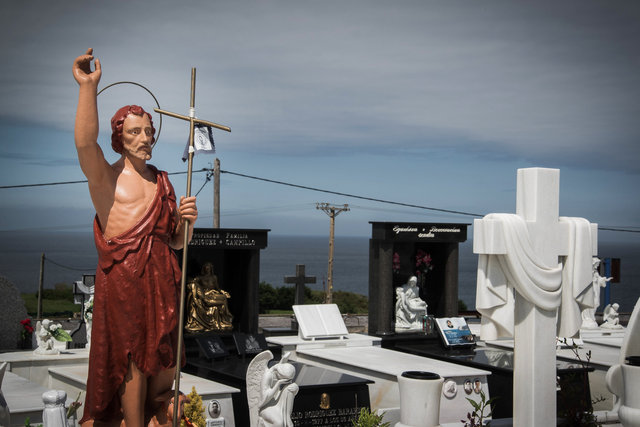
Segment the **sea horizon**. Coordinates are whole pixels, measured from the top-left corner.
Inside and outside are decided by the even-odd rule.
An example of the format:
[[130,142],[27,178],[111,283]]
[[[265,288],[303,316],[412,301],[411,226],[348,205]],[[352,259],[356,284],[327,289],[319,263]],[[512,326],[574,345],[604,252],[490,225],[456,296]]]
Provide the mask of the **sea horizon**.
[[[85,230],[75,230],[35,231],[0,231],[0,276],[4,276],[16,286],[21,293],[36,292],[38,287],[41,253],[45,253],[44,288],[53,288],[56,283],[71,283],[82,278],[82,274],[94,274],[97,257],[92,232]],[[306,276],[316,276],[316,283],[308,285],[311,289],[324,290],[327,276],[329,236],[309,235],[286,235],[269,233],[267,248],[260,252],[260,280],[277,287],[290,285],[284,283],[284,277],[295,275],[296,264],[305,264]],[[336,236],[334,248],[333,291],[349,291],[368,296],[369,236]],[[599,253],[601,257],[621,258],[621,281],[612,285],[610,289],[611,301],[620,304],[620,312],[631,312],[640,294],[640,245],[632,242],[613,242],[601,239],[599,243]],[[472,240],[460,243],[459,258],[459,297],[470,310],[475,309],[475,289],[477,257],[472,251]],[[604,291],[600,299],[604,303]]]

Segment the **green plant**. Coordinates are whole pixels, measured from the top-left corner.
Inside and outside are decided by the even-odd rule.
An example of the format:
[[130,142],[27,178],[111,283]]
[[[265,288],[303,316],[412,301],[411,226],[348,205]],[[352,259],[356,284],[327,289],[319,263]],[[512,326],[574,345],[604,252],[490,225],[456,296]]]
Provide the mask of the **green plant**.
[[41,424],[32,426],[30,423],[30,417],[26,417],[24,422],[24,426],[27,427],[43,427],[43,425]]
[[82,404],[80,401],[81,392],[79,392],[78,396],[75,401],[70,404],[66,414],[67,419],[71,418],[71,417],[76,415],[78,410]]
[[363,407],[360,412],[358,416],[357,420],[352,420],[353,427],[389,427],[391,423],[387,422],[383,422],[384,413],[378,415],[374,413],[370,412],[369,408]]
[[[259,313],[290,313],[295,299],[295,287],[289,286],[279,287],[275,288],[271,285],[263,281],[259,285]],[[333,294],[333,302],[338,305],[341,313],[347,313],[356,314],[368,312],[368,300],[366,296],[350,292],[342,291],[335,291]],[[304,293],[305,297],[304,304],[322,304],[325,300],[325,294],[323,291],[313,290],[305,286]]]
[[[491,416],[493,409],[491,405],[496,398],[498,397],[494,397],[488,400],[487,400],[484,392],[480,389],[480,400],[481,401],[477,402],[470,398],[466,398],[470,403],[473,407],[473,411],[471,413],[467,412],[467,420],[460,420],[463,422],[465,427],[483,427],[486,419]],[[484,413],[488,408],[489,412],[486,414]]]
[[[189,401],[184,404],[184,415],[189,421],[193,425],[200,427],[206,427],[206,420],[204,416],[204,411],[203,402],[201,397],[196,391],[195,387],[192,387],[192,391],[188,396]],[[181,420],[181,427],[187,426],[185,422]]]
[[567,374],[561,380],[558,376],[558,386],[564,390],[559,395],[558,407],[560,408],[559,415],[562,420],[558,425],[568,427],[596,427],[600,425],[597,421],[596,417],[593,413],[593,404],[600,403],[607,399],[602,396],[593,399],[586,397],[584,391],[589,389],[588,374],[590,367],[591,351],[586,351],[586,361],[582,358],[578,350],[578,346],[573,340],[570,344],[566,337],[558,341],[569,347],[572,351],[579,364],[583,368],[573,373]]

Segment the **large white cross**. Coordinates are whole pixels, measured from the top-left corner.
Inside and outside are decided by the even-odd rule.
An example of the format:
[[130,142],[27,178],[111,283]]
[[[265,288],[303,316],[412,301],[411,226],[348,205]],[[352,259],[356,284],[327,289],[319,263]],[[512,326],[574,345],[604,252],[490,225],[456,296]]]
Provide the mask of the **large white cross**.
[[[514,321],[514,356],[513,425],[527,427],[556,426],[556,310],[549,311],[537,307],[526,299],[516,291]],[[569,254],[569,224],[559,222],[559,169],[530,168],[518,170],[517,179],[516,214],[526,221],[530,243],[539,261],[549,268],[557,267],[561,257]],[[485,219],[474,220],[474,254],[501,255],[506,254],[505,231],[500,223]]]

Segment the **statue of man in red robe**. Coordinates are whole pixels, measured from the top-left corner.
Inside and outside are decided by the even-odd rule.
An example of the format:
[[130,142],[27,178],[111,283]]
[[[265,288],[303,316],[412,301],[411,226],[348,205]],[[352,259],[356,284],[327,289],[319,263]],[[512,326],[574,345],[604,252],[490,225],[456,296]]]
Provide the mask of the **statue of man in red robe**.
[[83,425],[120,425],[123,420],[127,427],[169,424],[172,412],[167,412],[175,372],[177,355],[179,291],[181,274],[177,259],[172,250],[182,248],[186,221],[190,240],[197,214],[196,197],[182,198],[176,207],[175,193],[165,173],[146,163],[151,157],[155,131],[150,115],[138,106],[126,106],[120,109],[111,120],[113,149],[121,155],[118,161],[109,165],[97,141],[98,133],[97,89],[101,74],[100,62],[95,58],[95,70],[91,72],[92,48],[75,59],[72,73],[79,86],[79,98],[75,124],[75,143],[81,168],[88,180],[90,194],[95,209],[94,236],[99,258],[96,274],[92,335]]

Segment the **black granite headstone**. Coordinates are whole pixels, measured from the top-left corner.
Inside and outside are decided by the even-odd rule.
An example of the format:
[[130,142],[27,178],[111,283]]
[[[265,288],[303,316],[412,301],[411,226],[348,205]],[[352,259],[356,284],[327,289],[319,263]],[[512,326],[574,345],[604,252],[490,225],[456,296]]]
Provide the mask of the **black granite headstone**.
[[189,280],[199,275],[204,264],[208,262],[212,263],[220,288],[228,292],[232,296],[227,301],[229,310],[233,316],[233,331],[249,333],[257,333],[259,309],[258,304],[258,291],[260,272],[260,250],[267,247],[267,235],[270,230],[264,229],[258,229],[196,228],[189,246],[187,260],[187,276]]
[[467,224],[372,222],[372,235],[370,241],[369,264],[369,310],[368,327],[369,333],[383,336],[394,334],[395,310],[395,288],[404,285],[411,276],[417,276],[420,290],[420,297],[428,304],[428,313],[437,317],[449,317],[458,315],[458,269],[459,243],[467,240]]

